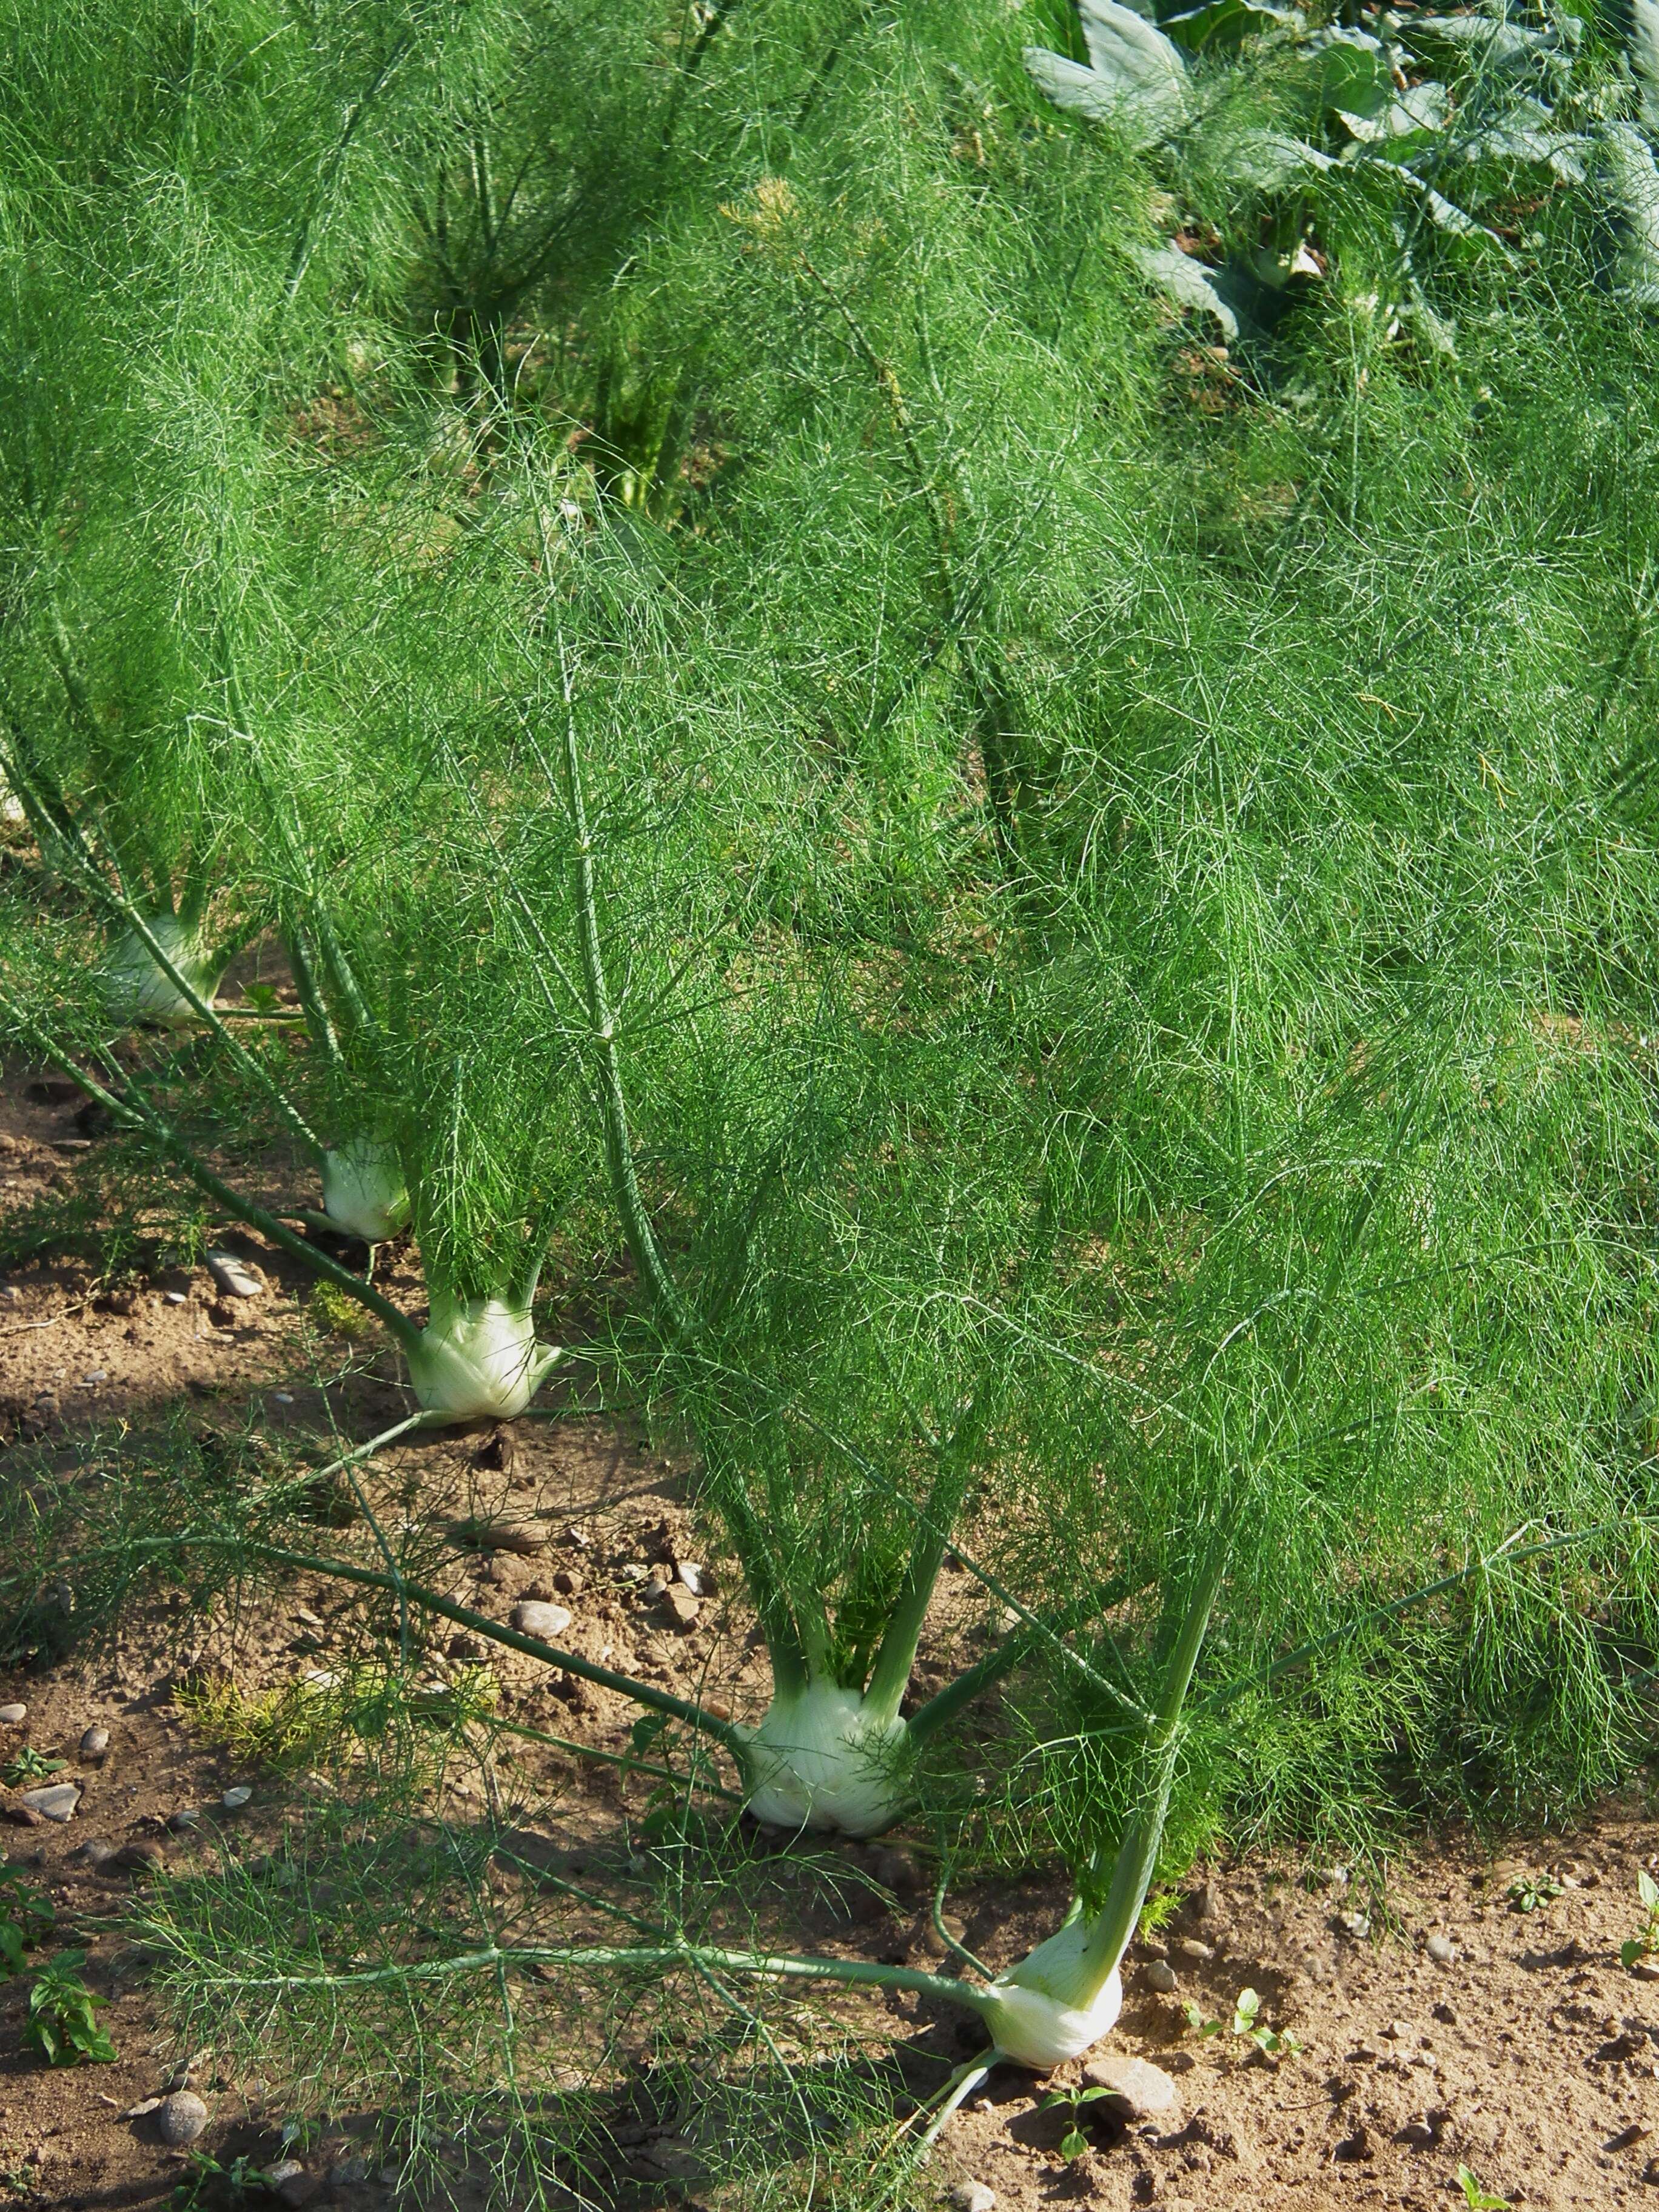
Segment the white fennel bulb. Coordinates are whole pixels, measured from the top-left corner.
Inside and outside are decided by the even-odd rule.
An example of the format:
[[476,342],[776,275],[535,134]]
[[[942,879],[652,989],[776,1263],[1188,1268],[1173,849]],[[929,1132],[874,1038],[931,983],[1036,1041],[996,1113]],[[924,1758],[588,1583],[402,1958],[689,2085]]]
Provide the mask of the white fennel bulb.
[[344,1233],[372,1244],[385,1241],[401,1229],[409,1218],[410,1204],[402,1171],[393,1147],[360,1135],[325,1153],[321,1170],[324,1209],[329,1221]]
[[892,1825],[908,1804],[905,1725],[901,1718],[874,1712],[858,1692],[815,1680],[802,1692],[777,1695],[744,1747],[752,1785],[748,1808],[762,1823],[781,1829],[832,1831],[855,1837],[874,1834]]
[[1122,2005],[1121,1979],[1115,1961],[1107,1968],[1091,1952],[1091,1927],[1080,1917],[1038,1945],[1022,1962],[995,1979],[983,1993],[980,2008],[999,2049],[1009,2058],[1044,2071],[1081,2055],[1116,2024]]
[[[194,1006],[158,964],[152,951],[136,930],[129,928],[115,943],[99,971],[107,1010],[118,1018],[131,1022],[146,1021],[179,1027],[200,1018]],[[146,918],[146,925],[173,967],[203,1001],[212,1004],[222,972],[197,930],[174,915],[164,914]]]
[[429,1323],[406,1352],[414,1390],[422,1409],[450,1419],[513,1419],[524,1412],[547,1374],[562,1356],[560,1348],[538,1343],[529,1302],[499,1297],[459,1301],[443,1292],[434,1292]]

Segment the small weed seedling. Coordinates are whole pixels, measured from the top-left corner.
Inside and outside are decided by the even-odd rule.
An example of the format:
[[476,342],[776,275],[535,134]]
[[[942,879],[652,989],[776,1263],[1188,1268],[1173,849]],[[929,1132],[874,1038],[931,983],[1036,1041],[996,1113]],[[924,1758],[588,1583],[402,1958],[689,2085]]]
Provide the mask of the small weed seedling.
[[187,2170],[175,2185],[172,2200],[173,2212],[230,2212],[230,2209],[270,2203],[273,2195],[264,2173],[252,2157],[242,2154],[226,2165],[204,2149],[194,2148],[186,2152]]
[[17,1787],[26,1783],[42,1780],[64,1770],[67,1761],[41,1753],[31,1746],[26,1746],[15,1755],[3,1770],[3,1778],[9,1786]]
[[16,1974],[24,1971],[26,1952],[49,1933],[55,1922],[55,1911],[51,1899],[28,1882],[19,1868],[0,1866],[0,1973]]
[[1467,2166],[1460,2165],[1455,2172],[1455,2179],[1462,2190],[1468,2212],[1510,2212],[1510,2201],[1484,2188]]
[[1640,1870],[1638,1878],[1639,1894],[1647,1917],[1640,1936],[1627,1940],[1620,1946],[1620,1956],[1622,1966],[1628,1971],[1639,1960],[1659,1952],[1659,1885],[1646,1870]]
[[1089,2148],[1089,2142],[1080,2126],[1081,2107],[1113,2094],[1106,2087],[1092,2087],[1085,2088],[1059,2090],[1045,2097],[1038,2109],[1044,2112],[1062,2106],[1070,2109],[1070,2124],[1059,2146],[1061,2156],[1068,2161],[1073,2160]]
[[65,1951],[35,1973],[29,1993],[27,2017],[22,2032],[25,2045],[40,2054],[52,2067],[111,2063],[118,2056],[110,2038],[96,2020],[97,2010],[109,2002],[88,1989],[77,1971],[86,1962],[84,1950]]
[[1521,1914],[1529,1914],[1552,1901],[1562,1893],[1562,1884],[1557,1878],[1547,1873],[1522,1876],[1509,1885],[1507,1895],[1511,1909]]
[[[1275,2058],[1297,2056],[1304,2047],[1299,2039],[1287,2032],[1274,2030],[1260,2021],[1261,1997],[1254,1989],[1247,1987],[1241,1990],[1236,2002],[1231,2028],[1232,2036],[1249,2040],[1267,2057]],[[1224,2024],[1220,2020],[1206,2019],[1197,2004],[1189,2001],[1182,2007],[1189,2027],[1204,2038],[1221,2033]]]

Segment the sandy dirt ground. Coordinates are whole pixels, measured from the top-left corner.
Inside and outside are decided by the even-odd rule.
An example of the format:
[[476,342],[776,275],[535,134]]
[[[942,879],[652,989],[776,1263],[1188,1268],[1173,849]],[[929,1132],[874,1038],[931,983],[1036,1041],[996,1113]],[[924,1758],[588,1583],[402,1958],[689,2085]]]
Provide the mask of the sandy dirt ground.
[[[1659,1865],[1659,1825],[1635,1799],[1607,1805],[1570,1838],[1510,1838],[1498,1857],[1469,1838],[1439,1838],[1393,1869],[1382,1911],[1335,1870],[1246,1860],[1196,1869],[1176,1917],[1131,1954],[1123,2021],[1090,2064],[1139,2059],[1158,2070],[1078,2108],[1085,2148],[1061,2154],[1072,2118],[1044,2096],[1083,2082],[1079,2067],[1044,2084],[1012,2068],[994,2074],[951,2126],[931,2171],[940,2196],[968,2211],[1155,2205],[1182,2212],[1322,2212],[1327,2206],[1456,2207],[1472,2187],[1539,2212],[1659,2203],[1659,1984],[1620,1965],[1619,1944],[1639,1931],[1638,1871]],[[222,1668],[252,1692],[325,1665],[354,1601],[337,1584],[276,1577],[206,1631],[165,1606],[129,1621],[114,1647],[51,1668],[0,1672],[0,1768],[30,1746],[82,1792],[68,1820],[31,1820],[18,1786],[0,1792],[0,1854],[51,1894],[103,1996],[118,2063],[53,2071],[21,2047],[24,1984],[0,1980],[0,2194],[25,2205],[121,2209],[169,2203],[184,2160],[161,2140],[154,2100],[179,2086],[201,2096],[215,2155],[281,2156],[282,2085],[179,2045],[165,2024],[121,1927],[123,1910],[155,1871],[259,1848],[280,1817],[281,1782],[238,1761],[198,1726],[180,1687]],[[459,1595],[493,1620],[537,1597],[569,1611],[565,1644],[588,1658],[756,1715],[766,1686],[747,1619],[715,1586],[694,1597],[678,1568],[706,1553],[688,1499],[689,1466],[574,1407],[561,1419],[521,1421],[508,1436],[422,1436],[392,1447],[374,1470],[374,1492],[455,1527]],[[257,1297],[226,1299],[202,1268],[99,1287],[85,1260],[47,1250],[0,1280],[0,1467],[182,1404],[204,1423],[363,1437],[407,1408],[386,1354],[346,1379],[307,1308],[305,1285],[281,1256],[243,1236],[228,1240],[260,1279]],[[94,1147],[71,1096],[39,1071],[13,1070],[0,1090],[0,1211],[39,1205]],[[635,1713],[623,1699],[462,1636],[450,1659],[489,1658],[507,1716],[617,1753]],[[884,1886],[850,1948],[929,1966],[942,1958],[902,1836],[845,1854]],[[389,2206],[397,2195],[360,2126],[312,2140],[278,2202]],[[1051,1881],[957,1894],[961,1937],[994,1969],[1053,1926],[1063,1897]],[[525,1747],[526,1779],[564,1778],[546,1842],[568,1847],[619,1802],[616,1773]],[[905,1996],[884,2002],[891,2038],[952,2056],[964,2048],[948,2019]],[[654,2177],[650,2157],[634,2160],[629,2202],[697,2204],[696,2166]],[[927,1657],[975,1632],[968,1594],[948,1578]],[[1243,1990],[1260,1996],[1259,2021],[1301,2045],[1274,2057],[1231,2028]],[[485,1816],[482,1795],[462,1778],[443,1809],[456,1822]],[[413,1267],[393,1255],[389,1290],[412,1310],[420,1297]],[[1509,1893],[1547,1874],[1553,1893],[1522,1912]],[[804,1910],[801,1942],[834,1940],[834,1923]],[[469,1523],[521,1531],[492,1548]]]

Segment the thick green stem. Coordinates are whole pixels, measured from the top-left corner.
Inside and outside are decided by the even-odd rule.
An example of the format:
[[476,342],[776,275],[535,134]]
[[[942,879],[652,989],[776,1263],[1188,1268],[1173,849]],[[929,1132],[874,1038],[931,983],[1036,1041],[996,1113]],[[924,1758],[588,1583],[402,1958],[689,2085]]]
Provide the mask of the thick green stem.
[[1156,1867],[1174,1778],[1181,1716],[1225,1565],[1225,1546],[1218,1540],[1199,1573],[1167,1665],[1163,1689],[1139,1763],[1150,1784],[1120,1844],[1106,1899],[1091,1926],[1085,1955],[1091,1975],[1103,1979],[1118,1965],[1133,1936]]
[[950,1543],[971,1467],[988,1417],[988,1389],[982,1386],[940,1449],[939,1463],[926,1506],[919,1519],[906,1573],[881,1641],[866,1692],[866,1702],[877,1717],[884,1720],[896,1717],[909,1681],[927,1614]]
[[576,1970],[589,1968],[702,1967],[757,1978],[878,1987],[922,1995],[982,2010],[969,1986],[920,1971],[862,1961],[727,1949],[683,1942],[646,1945],[488,1947],[450,1958],[332,1974],[221,1978],[222,1985],[249,1991],[363,1987],[447,1978],[518,1965],[560,1965]]
[[1148,1585],[1145,1578],[1137,1583],[1120,1576],[1057,1617],[1010,1634],[981,1659],[948,1684],[908,1717],[907,1727],[912,1744],[920,1744],[945,1724],[994,1682],[1005,1676],[1044,1643],[1112,1608]]
[[690,1332],[693,1320],[663,1259],[640,1193],[629,1128],[614,1018],[609,997],[598,922],[592,848],[586,807],[571,677],[561,643],[561,673],[565,709],[564,750],[568,799],[575,836],[579,930],[588,1019],[599,1057],[605,1149],[625,1237],[635,1266],[656,1306],[680,1335]]

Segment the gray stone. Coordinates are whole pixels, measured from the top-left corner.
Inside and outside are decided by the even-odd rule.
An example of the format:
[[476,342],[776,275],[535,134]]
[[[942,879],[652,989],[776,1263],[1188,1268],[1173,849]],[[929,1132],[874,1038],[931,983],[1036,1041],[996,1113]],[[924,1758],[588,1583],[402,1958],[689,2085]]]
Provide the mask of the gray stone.
[[1195,1938],[1179,1938],[1171,1947],[1176,1956],[1188,1963],[1203,1964],[1213,1960],[1215,1954],[1212,1947]]
[[510,1617],[511,1626],[520,1632],[550,1640],[562,1636],[571,1626],[574,1617],[569,1609],[562,1606],[538,1601],[526,1601],[514,1607]]
[[1145,1980],[1149,1988],[1159,1994],[1173,1994],[1178,1987],[1176,1974],[1170,1963],[1165,1958],[1150,1960],[1145,1970]]
[[1200,1921],[1214,1921],[1221,1916],[1221,1903],[1219,1895],[1213,1885],[1206,1883],[1195,1893],[1192,1899],[1192,1907],[1194,1917]]
[[322,2185],[320,2178],[312,2173],[299,2161],[291,2159],[279,2161],[266,2170],[265,2179],[270,2190],[283,2204],[295,2207],[303,2206],[319,2193]]
[[661,1600],[662,1610],[672,1625],[682,1632],[690,1630],[697,1619],[701,1607],[699,1600],[683,1587],[675,1584],[663,1590]]
[[1425,1950],[1431,1960],[1440,1965],[1449,1965],[1455,1962],[1458,1955],[1455,1946],[1449,1937],[1437,1931],[1428,1936]]
[[106,1728],[96,1725],[88,1729],[83,1734],[80,1742],[80,1754],[83,1759],[93,1762],[101,1761],[109,1748],[110,1735]]
[[547,1549],[551,1533],[544,1522],[529,1516],[512,1516],[471,1523],[468,1532],[479,1549],[510,1552],[520,1556],[532,1556]]
[[27,1708],[25,1704],[14,1702],[0,1705],[0,1725],[11,1726],[21,1726],[27,1718]]
[[225,1810],[233,1812],[241,1809],[250,1802],[253,1793],[251,1785],[239,1784],[227,1789],[222,1793],[221,1804]]
[[967,2180],[957,2185],[951,2191],[951,2202],[955,2212],[993,2212],[997,2202],[995,2192],[985,2183],[975,2180]]
[[173,2147],[181,2147],[195,2141],[204,2131],[208,2122],[207,2108],[199,2096],[187,2090],[168,2095],[161,2103],[156,2112],[157,2126],[163,2142]]
[[328,2177],[331,2185],[337,2188],[361,2186],[368,2181],[372,2170],[369,2160],[362,2156],[356,2156],[336,2163],[331,2168]]
[[73,1815],[82,1794],[76,1784],[61,1782],[22,1793],[21,1803],[37,1812],[46,1820],[56,1822],[67,1822]]
[[204,1256],[208,1271],[216,1286],[223,1296],[238,1298],[252,1298],[263,1295],[264,1286],[234,1255],[224,1251],[210,1250]]
[[678,1581],[693,1596],[699,1597],[709,1594],[713,1586],[712,1578],[707,1567],[697,1562],[682,1560],[676,1565]]
[[167,1826],[175,1832],[184,1833],[192,1831],[199,1826],[201,1818],[200,1811],[194,1808],[182,1808],[168,1816]]
[[117,1847],[106,1838],[94,1838],[86,1840],[74,1855],[83,1863],[95,1870],[107,1864],[117,1856]]
[[1179,2092],[1172,2077],[1155,2064],[1134,2057],[1107,2057],[1092,2061],[1082,2069],[1085,2084],[1108,2091],[1107,2103],[1122,2117],[1134,2122],[1164,2118],[1179,2110]]

